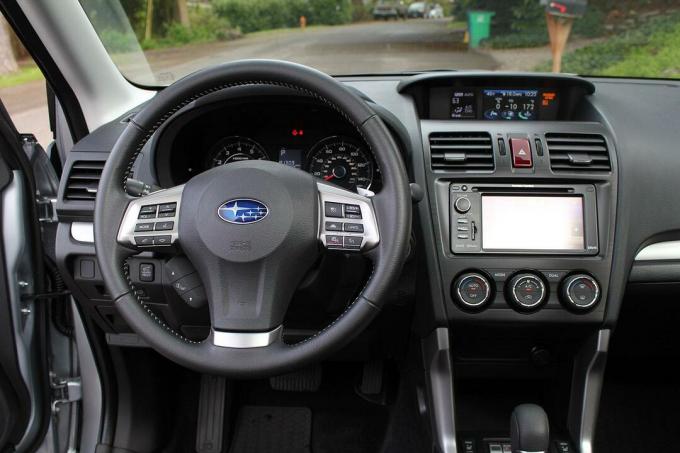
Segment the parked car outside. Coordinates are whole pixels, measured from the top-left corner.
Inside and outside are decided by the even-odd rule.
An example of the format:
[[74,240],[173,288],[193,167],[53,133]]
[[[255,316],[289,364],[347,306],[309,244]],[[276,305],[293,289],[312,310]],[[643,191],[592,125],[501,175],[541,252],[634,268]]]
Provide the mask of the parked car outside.
[[409,18],[426,18],[428,11],[428,4],[425,2],[415,2],[409,5],[407,14]]
[[407,8],[403,2],[399,1],[380,1],[375,7],[373,11],[373,16],[375,20],[381,19],[385,20],[394,19],[405,19],[407,15]]
[[440,4],[436,4],[430,8],[428,12],[428,16],[427,17],[431,19],[440,19],[444,17],[444,14],[443,9]]

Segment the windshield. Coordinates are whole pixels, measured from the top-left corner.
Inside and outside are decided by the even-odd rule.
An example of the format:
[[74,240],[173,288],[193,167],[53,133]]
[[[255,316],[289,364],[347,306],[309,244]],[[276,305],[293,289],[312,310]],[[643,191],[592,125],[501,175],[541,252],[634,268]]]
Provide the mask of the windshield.
[[189,73],[206,66],[245,58],[269,58],[287,60],[311,66],[332,75],[395,74],[433,70],[493,70],[563,72],[585,75],[661,78],[680,78],[680,7],[676,0],[492,0],[442,0],[438,2],[417,2],[382,0],[79,0],[109,54],[124,75],[134,83],[153,86],[167,85]]

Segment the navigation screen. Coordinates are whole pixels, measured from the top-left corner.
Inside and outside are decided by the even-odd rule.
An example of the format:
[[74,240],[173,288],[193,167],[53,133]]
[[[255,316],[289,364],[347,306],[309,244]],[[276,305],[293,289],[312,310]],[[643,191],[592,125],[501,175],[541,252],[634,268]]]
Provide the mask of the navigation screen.
[[539,94],[538,90],[530,89],[520,89],[516,90],[510,89],[485,89],[483,92],[483,115],[486,120],[533,120],[537,119],[539,100]]
[[583,199],[579,196],[564,197],[483,195],[482,200],[482,248],[487,251],[519,251],[534,250],[538,251],[585,250],[584,232]]

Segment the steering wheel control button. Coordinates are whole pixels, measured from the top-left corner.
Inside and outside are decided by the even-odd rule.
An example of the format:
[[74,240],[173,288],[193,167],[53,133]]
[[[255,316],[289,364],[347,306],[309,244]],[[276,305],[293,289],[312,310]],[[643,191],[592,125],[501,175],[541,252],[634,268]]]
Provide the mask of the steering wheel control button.
[[455,200],[454,205],[455,210],[460,214],[464,214],[468,212],[471,208],[471,201],[466,197],[460,197]]
[[152,223],[139,223],[141,224],[136,224],[135,228],[135,232],[146,232],[153,231],[154,224]]
[[547,299],[547,289],[542,279],[538,276],[532,273],[521,273],[516,275],[509,281],[507,289],[507,294],[512,304],[517,308],[524,311],[536,310]]
[[192,273],[181,278],[173,283],[173,287],[178,294],[182,294],[199,286],[202,284],[200,279],[197,273]]
[[165,273],[168,278],[169,282],[173,283],[174,282],[185,276],[197,272],[192,264],[187,258],[183,257],[173,257],[165,263],[164,268]]
[[357,219],[361,219],[362,217],[361,209],[359,205],[349,204],[345,204],[344,207],[345,216],[346,218]]
[[146,220],[156,218],[157,209],[157,205],[145,205],[147,206],[142,206],[142,207],[139,212],[138,219],[142,220]]
[[337,218],[343,218],[343,211],[342,204],[338,203],[329,202],[325,202],[324,212],[326,217]]
[[360,249],[363,241],[363,237],[359,236],[344,236],[344,248],[349,249]]
[[454,282],[452,286],[452,294],[453,298],[462,308],[470,310],[479,310],[485,306],[491,299],[492,287],[488,278],[479,272],[470,272],[460,275]]
[[364,231],[364,227],[362,224],[358,223],[345,223],[344,226],[344,230],[345,232],[356,233],[363,233]]
[[529,140],[525,138],[510,138],[510,145],[512,157],[513,168],[529,168],[533,167],[532,153]]
[[328,235],[328,234],[325,236],[326,240],[326,244],[328,248],[342,248],[344,244],[343,240],[343,236],[337,235]]
[[586,310],[594,306],[599,300],[601,291],[599,285],[595,279],[589,275],[585,274],[577,274],[569,276],[565,279],[561,287],[561,300],[570,308],[577,310]]
[[167,212],[162,212],[158,214],[158,218],[170,218],[175,217],[176,213],[175,211],[171,211]]
[[139,268],[139,280],[142,282],[153,282],[155,279],[155,268],[153,263],[140,263]]
[[135,236],[134,239],[136,245],[139,246],[153,246],[154,244],[154,237],[152,236]]
[[207,298],[205,290],[201,285],[182,294],[180,294],[180,298],[185,302],[192,307],[197,308],[201,307],[207,303]]
[[343,224],[340,222],[327,221],[329,222],[325,222],[325,227],[326,231],[342,231],[343,229]]
[[153,239],[153,245],[160,246],[167,246],[171,245],[172,241],[172,239],[171,235],[162,235],[158,236],[154,236]]
[[165,221],[163,222],[156,222],[155,225],[155,231],[168,231],[173,229],[174,227],[174,222],[172,221]]
[[162,213],[175,212],[176,210],[177,204],[175,203],[165,203],[167,204],[163,204],[159,205],[159,212]]

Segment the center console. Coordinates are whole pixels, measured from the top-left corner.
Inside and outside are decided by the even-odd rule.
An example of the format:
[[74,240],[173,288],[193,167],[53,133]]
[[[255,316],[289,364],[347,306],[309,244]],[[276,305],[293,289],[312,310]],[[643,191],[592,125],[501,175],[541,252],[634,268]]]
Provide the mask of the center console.
[[[430,215],[434,250],[427,250],[427,263],[437,272],[428,272],[429,286],[440,290],[447,326],[431,334],[424,347],[432,391],[432,402],[437,422],[450,417],[454,427],[435,426],[443,451],[457,451],[446,447],[446,438],[456,438],[458,452],[503,451],[510,436],[506,423],[495,425],[494,420],[507,420],[514,406],[529,402],[543,405],[550,419],[550,452],[560,444],[562,451],[583,451],[592,439],[609,331],[601,329],[606,309],[613,256],[617,189],[617,162],[613,136],[587,99],[595,91],[591,83],[577,77],[521,74],[450,73],[411,78],[399,88],[412,96],[420,118],[423,176],[429,204],[421,209]],[[450,401],[451,407],[444,407],[436,401]],[[443,381],[452,381],[452,390]]]

